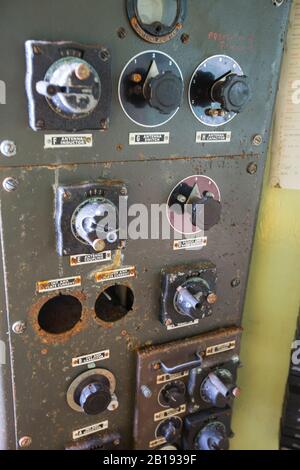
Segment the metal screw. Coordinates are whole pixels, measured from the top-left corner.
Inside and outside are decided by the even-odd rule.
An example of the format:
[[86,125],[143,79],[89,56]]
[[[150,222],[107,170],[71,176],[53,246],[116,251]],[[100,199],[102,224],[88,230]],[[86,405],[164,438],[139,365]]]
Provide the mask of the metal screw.
[[23,321],[17,321],[12,325],[12,329],[14,333],[19,335],[24,333],[26,329],[26,323]]
[[126,196],[128,192],[126,187],[122,187],[124,188],[121,188],[120,194],[124,196]]
[[124,39],[126,37],[127,33],[125,28],[124,27],[120,27],[117,33],[119,38],[122,39]]
[[113,441],[114,446],[119,446],[120,445],[120,441],[121,440],[117,439]]
[[4,179],[2,183],[3,189],[8,192],[11,192],[16,190],[19,184],[18,180],[16,178],[10,177],[8,177]]
[[15,155],[16,155],[16,145],[13,141],[5,140],[1,142],[0,148],[0,152],[6,157],[11,157]]
[[100,128],[103,130],[107,130],[109,126],[109,120],[108,118],[106,119],[102,119],[100,122]]
[[235,288],[239,286],[240,286],[241,280],[238,278],[236,278],[231,281],[231,285],[234,289]]
[[181,41],[183,44],[187,44],[189,42],[190,38],[189,34],[185,33],[184,32],[181,36]]
[[146,385],[142,385],[141,388],[142,393],[145,398],[151,398],[152,396],[152,392]]
[[263,139],[262,135],[258,134],[253,137],[252,144],[256,146],[260,146],[262,144],[263,140]]
[[248,166],[247,168],[247,172],[251,175],[257,174],[256,173],[258,169],[258,165],[255,162],[251,162]]
[[232,355],[231,361],[236,364],[240,362],[240,357],[238,355],[234,355],[233,357]]
[[171,319],[166,319],[165,322],[165,326],[171,326],[173,323]]
[[39,129],[43,129],[45,127],[45,123],[43,119],[40,119],[36,121],[36,128]]
[[106,49],[102,49],[100,52],[100,57],[103,61],[107,61],[110,57],[110,52]]
[[29,436],[24,436],[19,439],[19,446],[23,448],[29,447],[32,443],[32,438]]

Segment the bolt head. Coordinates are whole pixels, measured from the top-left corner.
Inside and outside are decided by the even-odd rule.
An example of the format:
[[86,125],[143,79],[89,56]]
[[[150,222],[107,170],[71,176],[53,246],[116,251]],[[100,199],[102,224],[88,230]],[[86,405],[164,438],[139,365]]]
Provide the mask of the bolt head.
[[235,288],[239,286],[241,282],[239,278],[236,278],[232,280],[231,285],[234,289]]
[[247,170],[247,172],[251,175],[253,175],[257,173],[258,167],[257,163],[253,162],[252,162],[248,165]]
[[24,436],[19,439],[19,446],[23,448],[25,448],[29,447],[32,443],[32,438],[29,436]]
[[263,139],[262,135],[258,134],[253,137],[253,142],[252,140],[253,145],[258,146],[260,146],[262,144],[263,140]]
[[211,305],[214,305],[217,301],[218,299],[216,294],[214,293],[210,293],[207,298],[207,302]]
[[13,324],[12,329],[14,333],[19,335],[24,333],[26,329],[26,323],[22,321],[18,321]]
[[11,157],[15,155],[16,155],[17,148],[16,150],[16,145],[13,141],[5,140],[1,142],[0,149],[1,154],[6,157]]
[[8,177],[4,179],[2,183],[3,189],[8,192],[11,192],[16,190],[19,184],[18,180],[16,178],[10,177]]

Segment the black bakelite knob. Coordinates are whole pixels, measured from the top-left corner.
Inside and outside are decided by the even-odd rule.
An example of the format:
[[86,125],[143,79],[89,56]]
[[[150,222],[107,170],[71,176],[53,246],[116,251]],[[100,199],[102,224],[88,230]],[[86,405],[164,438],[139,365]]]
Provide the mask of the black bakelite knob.
[[171,72],[166,72],[155,77],[150,80],[147,86],[147,96],[150,106],[156,109],[163,114],[169,114],[175,111],[180,105],[182,100],[183,90],[183,84],[181,79]]
[[217,102],[221,104],[222,108],[229,112],[240,113],[244,108],[250,99],[251,97],[251,92],[247,76],[240,76],[236,74],[230,74],[224,79],[217,81],[213,86],[211,92],[212,97],[213,101]]
[[196,439],[198,449],[206,451],[215,450],[224,451],[229,449],[229,440],[225,430],[220,426],[216,423],[212,423],[205,427],[198,435]]
[[186,401],[186,395],[185,397],[186,392],[184,383],[180,382],[173,382],[165,386],[161,393],[163,404],[172,408],[177,408],[184,404]]
[[106,410],[111,401],[111,397],[109,385],[108,380],[104,379],[98,382],[93,382],[85,386],[81,391],[79,399],[80,405],[85,413],[88,415],[96,415]]
[[165,422],[164,422],[159,426],[158,433],[159,436],[165,438],[166,442],[172,444],[176,442],[180,436],[181,432],[181,430],[180,426],[177,421],[171,418]]
[[[202,228],[206,231],[210,230],[211,228],[219,223],[221,215],[221,203],[217,200],[210,196],[203,196],[203,198],[195,198],[192,202],[192,222],[193,226],[197,227],[202,225]],[[203,212],[198,213],[198,211],[203,211],[204,207],[204,215]]]

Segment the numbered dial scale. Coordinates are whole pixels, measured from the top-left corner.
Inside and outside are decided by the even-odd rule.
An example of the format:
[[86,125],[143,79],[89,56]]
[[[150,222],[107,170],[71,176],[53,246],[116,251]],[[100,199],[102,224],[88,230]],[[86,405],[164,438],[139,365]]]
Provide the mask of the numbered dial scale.
[[126,115],[135,123],[144,127],[157,127],[162,125],[169,121],[177,112],[182,101],[184,87],[182,74],[180,69],[176,62],[168,55],[164,53],[156,51],[147,51],[139,54],[134,57],[128,62],[120,76],[119,85],[119,97],[120,103]]
[[196,118],[203,124],[209,126],[220,126],[229,122],[239,113],[244,109],[251,97],[251,92],[248,80],[239,64],[235,60],[228,56],[222,55],[217,55],[209,58],[200,64],[194,73],[191,80],[189,90],[189,101],[191,109]]

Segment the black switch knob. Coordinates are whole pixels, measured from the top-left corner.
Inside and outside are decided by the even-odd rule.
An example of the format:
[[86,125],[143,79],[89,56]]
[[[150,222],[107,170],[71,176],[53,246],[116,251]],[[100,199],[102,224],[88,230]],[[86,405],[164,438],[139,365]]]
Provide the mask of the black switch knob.
[[240,76],[236,74],[230,74],[224,79],[219,80],[215,82],[211,90],[211,94],[213,101],[217,102],[221,104],[222,108],[229,112],[240,113],[244,108],[250,99],[251,97],[251,92],[247,76]]
[[219,408],[223,408],[233,400],[231,399],[238,397],[240,393],[240,389],[234,384],[232,376],[230,372],[226,370],[222,370],[221,372],[213,372],[209,374],[203,382],[201,386],[201,396],[204,401],[214,406]]
[[[208,194],[200,198],[195,198],[191,201],[192,217],[192,223],[194,227],[198,227],[203,220],[204,230],[207,231],[211,229],[211,228],[219,223],[221,216],[221,204],[219,201],[215,200],[213,196]],[[204,209],[204,215],[203,212],[203,207]]]
[[225,427],[220,423],[211,423],[205,427],[198,435],[196,439],[196,445],[199,450],[209,451],[214,450],[224,451],[229,449],[229,439],[226,433]]
[[168,406],[172,408],[177,408],[184,404],[186,401],[186,388],[184,383],[180,381],[176,381],[166,385],[162,390],[160,399],[161,403],[165,406]]
[[110,392],[109,383],[107,379],[104,377],[99,380],[100,381],[90,383],[84,387],[81,391],[79,399],[79,403],[83,410],[87,415],[96,415],[101,413],[106,410],[111,401],[111,396]]
[[167,73],[157,75],[156,77],[150,79],[146,87],[146,94],[145,98],[148,99],[150,106],[156,109],[163,114],[169,114],[177,110],[181,104],[183,92],[183,84],[181,79],[177,76],[171,72],[165,72]]
[[168,443],[172,444],[176,442],[180,437],[181,433],[181,421],[177,418],[171,418],[161,423],[161,424],[158,429],[157,434],[159,437],[163,437],[166,441]]

